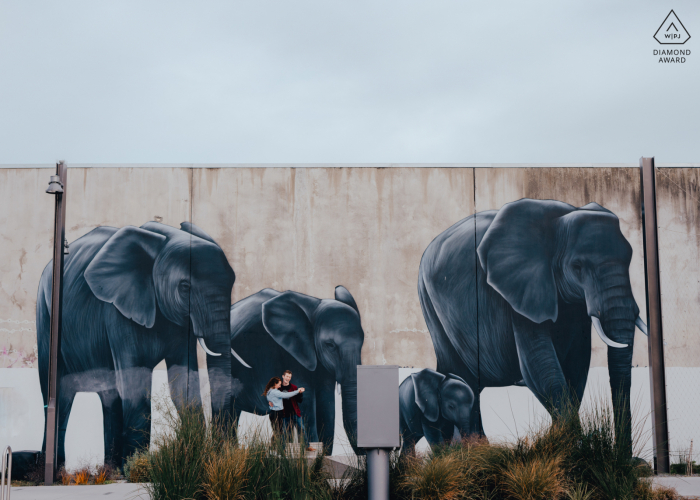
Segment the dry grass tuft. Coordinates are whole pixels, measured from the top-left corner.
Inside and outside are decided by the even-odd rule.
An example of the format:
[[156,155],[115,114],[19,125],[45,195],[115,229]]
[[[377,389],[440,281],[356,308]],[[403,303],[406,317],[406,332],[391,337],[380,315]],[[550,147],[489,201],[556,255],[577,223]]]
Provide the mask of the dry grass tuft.
[[413,498],[424,500],[456,500],[462,498],[465,492],[465,474],[463,465],[453,453],[442,456],[434,456],[424,460],[418,457],[412,458],[407,468],[407,473],[403,479],[403,486],[412,493]]
[[509,469],[503,471],[502,484],[502,489],[511,497],[518,500],[547,500],[560,497],[565,491],[565,477],[560,464],[561,459],[557,457],[547,458],[535,457],[525,463],[513,463]]
[[239,500],[244,498],[250,467],[247,461],[247,451],[243,448],[227,446],[218,453],[213,454],[205,464],[205,475],[204,492],[209,500]]
[[589,490],[587,485],[582,483],[578,483],[570,487],[566,493],[566,497],[570,500],[590,500],[594,494],[594,490]]
[[65,485],[69,485],[72,483],[73,479],[73,475],[68,472],[64,467],[62,467],[59,472],[59,476],[62,484]]
[[109,480],[111,480],[114,475],[115,471],[113,467],[108,464],[104,464],[97,467],[94,476],[94,483],[98,485],[104,484]]
[[149,458],[147,453],[135,453],[127,459],[124,469],[124,474],[130,483],[144,483],[149,481]]
[[73,476],[74,484],[79,485],[85,485],[89,484],[91,474],[89,468],[85,467],[75,472]]
[[681,498],[677,491],[673,488],[658,485],[654,488],[652,480],[646,479],[642,479],[637,482],[634,491],[634,497],[638,500],[680,500]]

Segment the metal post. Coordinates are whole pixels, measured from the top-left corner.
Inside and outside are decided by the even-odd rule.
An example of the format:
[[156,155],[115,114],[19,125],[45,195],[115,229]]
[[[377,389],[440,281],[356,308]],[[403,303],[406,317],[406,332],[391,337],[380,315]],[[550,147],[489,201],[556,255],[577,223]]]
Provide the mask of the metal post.
[[1,461],[1,468],[2,466],[0,477],[0,500],[10,500],[12,475],[11,477],[12,467],[12,450],[10,446],[7,446],[3,453]]
[[57,440],[58,434],[56,429],[58,409],[58,368],[60,348],[63,264],[64,254],[65,226],[65,205],[66,169],[64,162],[59,162],[56,166],[56,172],[62,187],[61,191],[51,192],[55,197],[54,243],[50,335],[47,408],[46,419],[45,486],[53,485],[55,475]]
[[647,316],[648,334],[648,354],[650,366],[650,383],[654,455],[654,468],[657,473],[669,473],[670,469],[665,375],[662,324],[658,245],[654,158],[641,157],[640,162],[640,170],[642,193],[642,212]]
[[369,500],[389,500],[389,475],[390,469],[389,454],[391,450],[379,448],[368,449],[366,454],[368,477],[368,496]]

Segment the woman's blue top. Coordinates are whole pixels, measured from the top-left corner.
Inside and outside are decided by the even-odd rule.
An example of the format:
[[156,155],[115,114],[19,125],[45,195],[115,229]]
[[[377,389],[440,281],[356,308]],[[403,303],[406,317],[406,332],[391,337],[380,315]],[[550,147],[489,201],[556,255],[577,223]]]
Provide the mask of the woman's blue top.
[[294,391],[290,392],[283,392],[277,389],[270,389],[267,394],[267,400],[273,404],[273,405],[270,409],[275,411],[279,411],[283,410],[283,399],[287,399],[292,397],[298,394],[299,390]]

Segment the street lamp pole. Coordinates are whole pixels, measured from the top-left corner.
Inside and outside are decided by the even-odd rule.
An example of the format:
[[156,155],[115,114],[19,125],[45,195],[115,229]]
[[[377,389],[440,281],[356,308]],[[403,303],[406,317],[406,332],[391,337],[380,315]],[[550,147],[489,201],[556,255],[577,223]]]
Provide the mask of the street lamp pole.
[[48,383],[48,392],[46,414],[45,479],[45,486],[53,485],[56,465],[57,431],[56,427],[58,410],[58,367],[60,348],[62,293],[62,284],[64,257],[65,225],[65,211],[66,167],[63,161],[56,164],[56,175],[51,177],[47,193],[55,196],[54,246],[53,257],[53,270],[52,283],[50,337]]

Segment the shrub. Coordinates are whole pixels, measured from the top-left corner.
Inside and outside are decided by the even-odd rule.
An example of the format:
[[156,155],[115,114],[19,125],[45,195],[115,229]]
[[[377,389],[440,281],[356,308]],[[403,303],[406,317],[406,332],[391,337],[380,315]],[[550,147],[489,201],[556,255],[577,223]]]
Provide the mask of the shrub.
[[566,495],[569,500],[590,500],[594,493],[594,491],[589,491],[587,485],[583,484],[574,484],[566,493]]
[[66,485],[70,485],[73,481],[73,475],[68,472],[65,468],[66,467],[61,467],[61,468],[58,473],[59,477],[61,481],[61,484]]
[[204,465],[209,452],[214,448],[210,433],[207,429],[202,408],[194,405],[187,405],[181,409],[179,415],[174,411],[166,415],[167,422],[170,432],[155,439],[156,449],[148,454],[148,475],[151,482],[145,487],[153,500],[199,499],[203,497]]
[[424,500],[456,500],[461,498],[464,493],[465,476],[463,465],[454,454],[445,454],[441,456],[432,456],[425,459],[419,458],[413,458],[407,472],[402,485],[411,492],[413,498]]
[[511,468],[503,472],[502,489],[511,497],[518,500],[545,500],[557,498],[564,493],[564,475],[560,465],[561,459],[557,456],[547,459],[537,457],[523,463],[514,463]]
[[675,489],[659,485],[658,484],[655,488],[651,480],[639,480],[634,489],[634,496],[636,500],[678,500],[681,498]]
[[137,452],[127,458],[124,464],[124,475],[130,483],[142,483],[149,482],[149,460],[147,452]]
[[218,453],[214,453],[205,464],[205,477],[204,492],[209,500],[236,500],[243,499],[248,478],[249,466],[246,450],[229,445],[224,447]]
[[94,478],[94,483],[99,485],[100,484],[104,484],[113,479],[116,474],[116,469],[110,464],[103,464],[96,467]]
[[76,485],[88,485],[91,475],[89,467],[84,467],[79,470],[75,472],[73,476],[73,480]]

